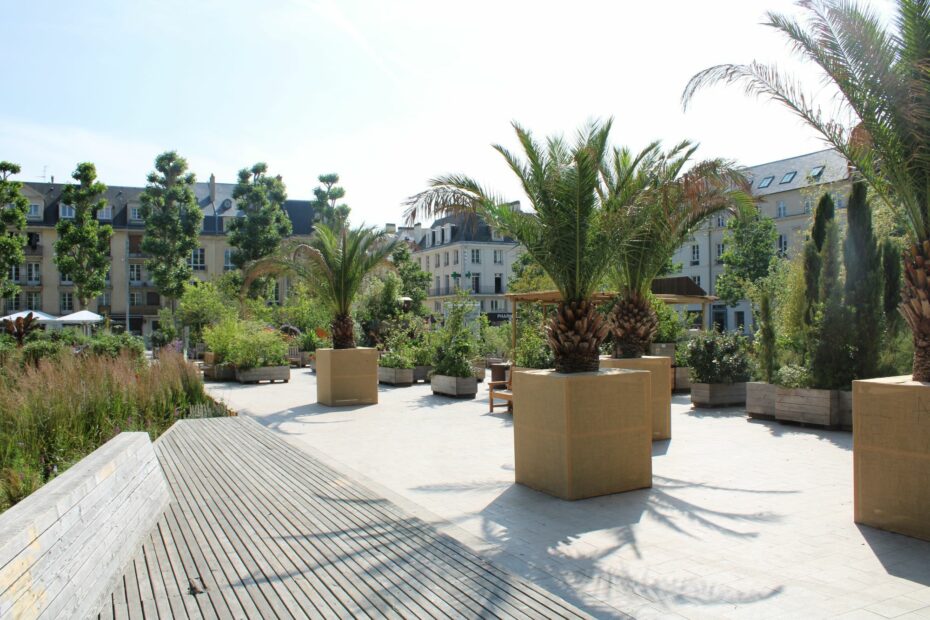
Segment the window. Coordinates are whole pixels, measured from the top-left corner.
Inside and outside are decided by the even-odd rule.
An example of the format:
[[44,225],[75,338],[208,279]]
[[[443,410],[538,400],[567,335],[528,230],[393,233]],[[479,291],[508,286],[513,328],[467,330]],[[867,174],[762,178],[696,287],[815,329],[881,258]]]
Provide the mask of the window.
[[130,220],[138,222],[142,221],[141,208],[138,206],[131,206],[130,209]]
[[434,255],[434,267],[439,267],[440,265],[440,257],[438,253]]
[[491,299],[490,302],[490,310],[495,311],[499,310],[499,300],[497,299]]
[[786,206],[784,201],[778,201],[777,206],[776,218],[782,218],[786,216]]
[[41,219],[41,214],[40,205],[36,204],[30,204],[27,215],[27,219]]
[[480,292],[480,274],[472,274],[472,292],[476,294]]
[[112,205],[107,205],[97,211],[97,220],[104,220],[108,221],[113,219],[113,209]]
[[746,326],[745,315],[745,311],[736,311],[734,314],[736,327],[739,331],[744,332]]
[[110,300],[110,292],[105,291],[98,296],[98,306],[107,306],[107,307],[111,305]]
[[59,217],[62,219],[73,219],[75,216],[75,210],[73,206],[61,203],[59,209]]
[[482,299],[480,300],[479,301],[479,311],[484,312],[485,310],[485,301],[486,300]]
[[20,265],[12,265],[10,269],[10,280],[15,283],[18,283],[20,280]]
[[774,176],[768,176],[764,178],[763,178],[758,187],[760,189],[764,188],[769,187],[773,180],[774,180]]
[[780,257],[787,257],[788,243],[787,236],[783,234],[779,234],[777,241],[777,252]]
[[450,290],[450,276],[445,274],[444,279],[444,290],[447,292],[451,291]]
[[224,270],[228,271],[234,269],[235,267],[232,259],[234,250],[231,248],[224,248]]
[[834,194],[833,197],[835,205],[837,209],[841,209],[844,208],[844,202],[842,196],[838,195],[839,194]]
[[72,292],[60,292],[60,311],[63,313],[69,313],[74,311],[74,300]]
[[449,253],[450,252],[446,251],[443,256],[443,265],[448,267],[449,263]]
[[722,261],[722,256],[726,250],[725,243],[716,243],[716,263],[721,265]]
[[69,274],[65,272],[60,272],[60,284],[68,286],[72,285],[73,283]]
[[494,250],[493,255],[493,262],[496,264],[503,264],[504,260],[503,259],[503,250]]
[[139,306],[143,305],[143,300],[141,292],[136,291],[134,292],[130,292],[129,297],[129,302],[130,306]]
[[9,313],[20,311],[22,309],[21,304],[21,296],[17,294],[6,298],[5,300],[6,312]]
[[434,294],[440,294],[440,276],[436,275],[438,276],[435,276],[435,287]]
[[435,301],[434,304],[434,311],[436,312],[440,312],[441,310],[441,302],[439,301]]
[[431,233],[430,240],[431,241],[430,246],[435,246],[436,244],[436,231],[432,229]]
[[804,202],[804,210],[805,214],[809,214],[811,213],[812,203],[811,198],[806,198]]
[[476,264],[481,264],[481,256],[480,249],[471,249],[471,263]]
[[495,273],[494,276],[494,290],[495,294],[503,294],[503,273]]
[[198,248],[194,250],[193,249],[190,260],[190,265],[193,271],[203,271],[206,269],[205,258],[205,248]]
[[696,285],[700,287],[701,285],[701,276],[699,275],[695,275],[691,276],[691,278]]
[[421,270],[423,266],[422,263],[422,257],[418,257],[417,259],[417,263],[420,268]]
[[496,241],[500,241],[504,239],[500,232],[495,229],[492,229],[491,232],[492,240]]
[[691,246],[691,265],[695,266],[700,264],[700,246],[696,244]]
[[797,173],[796,171],[790,171],[783,176],[779,184],[785,184],[789,183],[794,180]]
[[41,293],[34,291],[25,293],[26,309],[37,310],[41,310]]
[[453,254],[453,264],[457,265],[458,263],[459,265],[459,251],[454,249]]
[[40,281],[40,263],[31,263],[26,263],[26,271],[27,283],[32,284],[38,284]]
[[131,263],[129,266],[129,278],[130,282],[136,284],[142,281],[142,265],[137,263]]
[[810,177],[815,180],[819,179],[824,171],[825,167],[826,166],[820,165],[813,168],[810,173]]
[[721,227],[721,228],[726,226],[726,217],[723,215],[718,215],[716,219],[717,223],[717,227]]

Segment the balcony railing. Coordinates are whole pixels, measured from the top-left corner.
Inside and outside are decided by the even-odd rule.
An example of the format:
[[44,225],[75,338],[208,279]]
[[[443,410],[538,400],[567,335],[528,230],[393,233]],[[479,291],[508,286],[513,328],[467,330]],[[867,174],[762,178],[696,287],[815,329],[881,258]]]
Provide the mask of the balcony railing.
[[428,293],[429,297],[453,295],[457,294],[460,290],[468,292],[469,294],[488,295],[501,295],[506,293],[506,287],[484,286],[475,287],[471,286],[462,286],[458,287],[452,286],[450,287],[440,287],[430,289]]
[[161,306],[159,305],[143,304],[145,305],[130,305],[130,314],[139,314],[147,316],[156,316],[161,308]]
[[43,247],[40,243],[35,245],[27,245],[24,252],[26,256],[39,257],[43,256]]

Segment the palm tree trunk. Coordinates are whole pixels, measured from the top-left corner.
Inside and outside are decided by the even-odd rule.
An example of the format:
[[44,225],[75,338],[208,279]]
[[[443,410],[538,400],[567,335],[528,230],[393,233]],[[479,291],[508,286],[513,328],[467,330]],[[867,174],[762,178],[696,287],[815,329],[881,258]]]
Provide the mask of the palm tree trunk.
[[627,295],[619,298],[612,309],[610,327],[614,343],[614,358],[638,358],[646,354],[656,335],[658,324],[658,317],[651,304],[646,297],[636,292],[629,292]]
[[913,370],[913,381],[930,382],[930,281],[928,281],[928,264],[930,264],[930,240],[924,240],[920,244],[912,246],[904,251],[904,286],[902,292],[901,312],[912,331],[914,345]]
[[562,373],[594,372],[599,369],[599,347],[608,333],[608,323],[589,300],[558,303],[555,315],[550,321],[547,330],[548,342],[554,353],[556,371]]
[[335,317],[331,324],[332,330],[333,345],[334,349],[342,349],[355,348],[356,346],[354,331],[354,323],[350,314],[340,314]]

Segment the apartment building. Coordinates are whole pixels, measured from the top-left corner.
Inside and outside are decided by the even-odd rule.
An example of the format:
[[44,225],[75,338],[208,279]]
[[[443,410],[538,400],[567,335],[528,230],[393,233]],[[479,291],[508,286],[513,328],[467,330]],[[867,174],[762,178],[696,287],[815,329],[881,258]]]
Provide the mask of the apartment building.
[[[816,203],[825,192],[831,194],[837,208],[837,219],[845,220],[845,208],[851,186],[848,164],[844,157],[834,150],[830,149],[749,167],[746,172],[752,184],[753,194],[759,198],[759,209],[763,215],[774,220],[777,230],[776,250],[780,256],[790,257],[800,250],[808,235]],[[688,276],[710,295],[715,295],[717,278],[723,271],[721,256],[725,250],[724,232],[729,215],[717,215],[701,227],[675,254],[672,263],[681,265],[681,270],[675,274]],[[751,306],[747,300],[731,307],[721,303],[712,304],[711,319],[721,330],[738,330],[748,334],[752,329]],[[689,311],[700,312],[700,307],[692,306]]]
[[[111,266],[105,291],[89,304],[89,309],[110,317],[113,324],[128,325],[133,334],[149,335],[156,325],[158,312],[164,303],[144,266],[146,257],[141,248],[145,225],[140,212],[142,187],[109,186],[105,196],[108,205],[97,214],[98,220],[113,225],[114,233],[111,239]],[[54,244],[57,238],[56,225],[59,220],[74,216],[74,208],[60,201],[64,184],[25,182],[23,192],[30,204],[27,219],[26,263],[12,269],[12,278],[20,284],[21,294],[3,300],[3,314],[27,309],[43,311],[55,315],[66,314],[78,309],[73,285],[66,274],[60,273],[54,261]],[[198,206],[204,214],[199,246],[189,259],[196,278],[203,280],[215,278],[232,268],[231,258],[232,250],[226,239],[228,223],[241,214],[232,195],[235,184],[217,183],[212,175],[209,183],[196,183],[194,190]],[[309,235],[313,225],[313,210],[308,200],[288,200],[283,207],[292,221],[294,235]],[[286,282],[282,280],[276,293],[280,301],[286,294]]]
[[[461,290],[470,292],[480,312],[487,315],[490,322],[495,324],[510,320],[511,306],[504,296],[514,263],[523,250],[515,240],[500,235],[480,219],[461,216],[449,216],[436,220],[428,229],[419,224],[396,232],[414,241],[412,257],[433,278],[426,304],[436,313],[443,312],[443,302],[453,297]],[[519,203],[513,206],[519,210]]]

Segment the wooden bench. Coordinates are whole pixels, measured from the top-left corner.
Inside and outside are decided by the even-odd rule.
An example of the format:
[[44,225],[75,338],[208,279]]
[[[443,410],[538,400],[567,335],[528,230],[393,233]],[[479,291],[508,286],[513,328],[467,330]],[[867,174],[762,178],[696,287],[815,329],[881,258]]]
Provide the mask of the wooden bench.
[[[488,381],[489,395],[489,408],[490,412],[494,412],[495,407],[507,406],[508,411],[512,411],[513,395],[511,383],[510,379],[503,381]],[[505,401],[495,406],[495,400]]]
[[124,568],[171,501],[168,486],[147,433],[133,432],[120,434],[0,516],[0,617],[85,618],[97,613],[122,577]]
[[288,347],[287,359],[290,364],[295,366],[298,368],[303,368],[305,364],[305,356],[300,351],[298,345],[292,345]]

